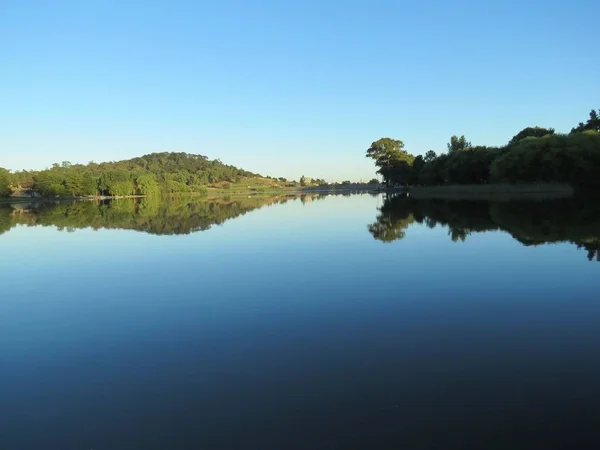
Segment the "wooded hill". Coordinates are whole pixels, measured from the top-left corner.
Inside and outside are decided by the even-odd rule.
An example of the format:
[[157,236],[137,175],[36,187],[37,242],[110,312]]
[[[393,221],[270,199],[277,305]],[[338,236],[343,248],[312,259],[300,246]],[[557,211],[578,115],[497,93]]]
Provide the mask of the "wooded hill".
[[219,160],[209,160],[206,156],[183,153],[174,153],[165,152],[151,154],[123,161],[99,163],[91,162],[86,165],[69,163],[55,164],[49,169],[40,171],[19,171],[12,173],[0,169],[0,196],[8,196],[13,190],[35,192],[44,197],[92,196],[96,195],[109,196],[153,195],[163,193],[175,193],[206,192],[208,186],[225,182],[232,183],[239,182],[245,178],[264,178],[257,174],[223,163]]

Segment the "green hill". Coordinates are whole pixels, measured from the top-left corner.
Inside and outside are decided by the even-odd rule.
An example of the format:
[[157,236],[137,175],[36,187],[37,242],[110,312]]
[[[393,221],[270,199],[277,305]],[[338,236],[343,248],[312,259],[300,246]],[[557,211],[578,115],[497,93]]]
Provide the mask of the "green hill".
[[[132,159],[114,162],[97,163],[91,162],[86,165],[69,163],[55,164],[50,169],[39,171],[20,171],[10,174],[9,181],[15,192],[34,192],[44,197],[92,196],[96,195],[107,196],[124,196],[181,193],[204,193],[212,189],[226,189],[232,186],[255,185],[262,189],[285,186],[284,182],[259,175],[222,162],[218,160],[209,160],[206,156],[183,153],[162,152],[150,154]],[[6,184],[7,176],[2,176],[0,180]]]

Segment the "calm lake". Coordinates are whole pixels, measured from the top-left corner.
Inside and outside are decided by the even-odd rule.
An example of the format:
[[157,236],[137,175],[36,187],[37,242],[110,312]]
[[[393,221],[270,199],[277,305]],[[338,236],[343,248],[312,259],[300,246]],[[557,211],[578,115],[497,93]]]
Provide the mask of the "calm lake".
[[416,200],[407,196],[358,195],[249,196],[245,197],[64,203],[49,205],[0,205],[0,450],[256,449],[538,449],[595,447],[600,438],[600,203],[582,199],[510,202]]

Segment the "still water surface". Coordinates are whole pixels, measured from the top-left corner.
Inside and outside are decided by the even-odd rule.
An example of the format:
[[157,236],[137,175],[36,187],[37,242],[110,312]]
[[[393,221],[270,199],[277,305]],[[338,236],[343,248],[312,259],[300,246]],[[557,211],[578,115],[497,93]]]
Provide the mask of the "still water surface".
[[594,448],[600,434],[600,262],[600,209],[587,200],[506,203],[419,201],[404,197],[386,198],[364,194],[351,196],[257,197],[238,199],[152,201],[0,206],[0,448],[8,450],[51,449],[328,449],[373,448],[418,449],[513,449]]

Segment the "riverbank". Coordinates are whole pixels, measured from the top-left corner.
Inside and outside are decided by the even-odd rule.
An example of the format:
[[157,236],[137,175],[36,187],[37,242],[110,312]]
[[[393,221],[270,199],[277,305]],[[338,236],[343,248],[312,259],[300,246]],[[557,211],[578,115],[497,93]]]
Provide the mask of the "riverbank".
[[521,184],[517,185],[501,184],[486,184],[482,185],[457,185],[413,187],[409,189],[409,194],[416,198],[422,198],[460,200],[523,200],[561,198],[571,198],[574,194],[574,190],[572,186],[561,184]]
[[[325,186],[315,187],[297,187],[281,188],[259,189],[224,189],[210,188],[205,192],[177,193],[165,195],[162,197],[213,197],[236,196],[276,196],[284,194],[289,195],[318,194],[339,194],[365,192],[372,192],[373,188],[367,185],[349,185],[330,187]],[[143,198],[148,197],[143,195],[127,196],[92,196],[76,197],[72,196],[64,197],[42,197],[24,196],[22,195],[3,198],[0,198],[0,204],[52,203],[68,201],[88,201],[111,200]]]

